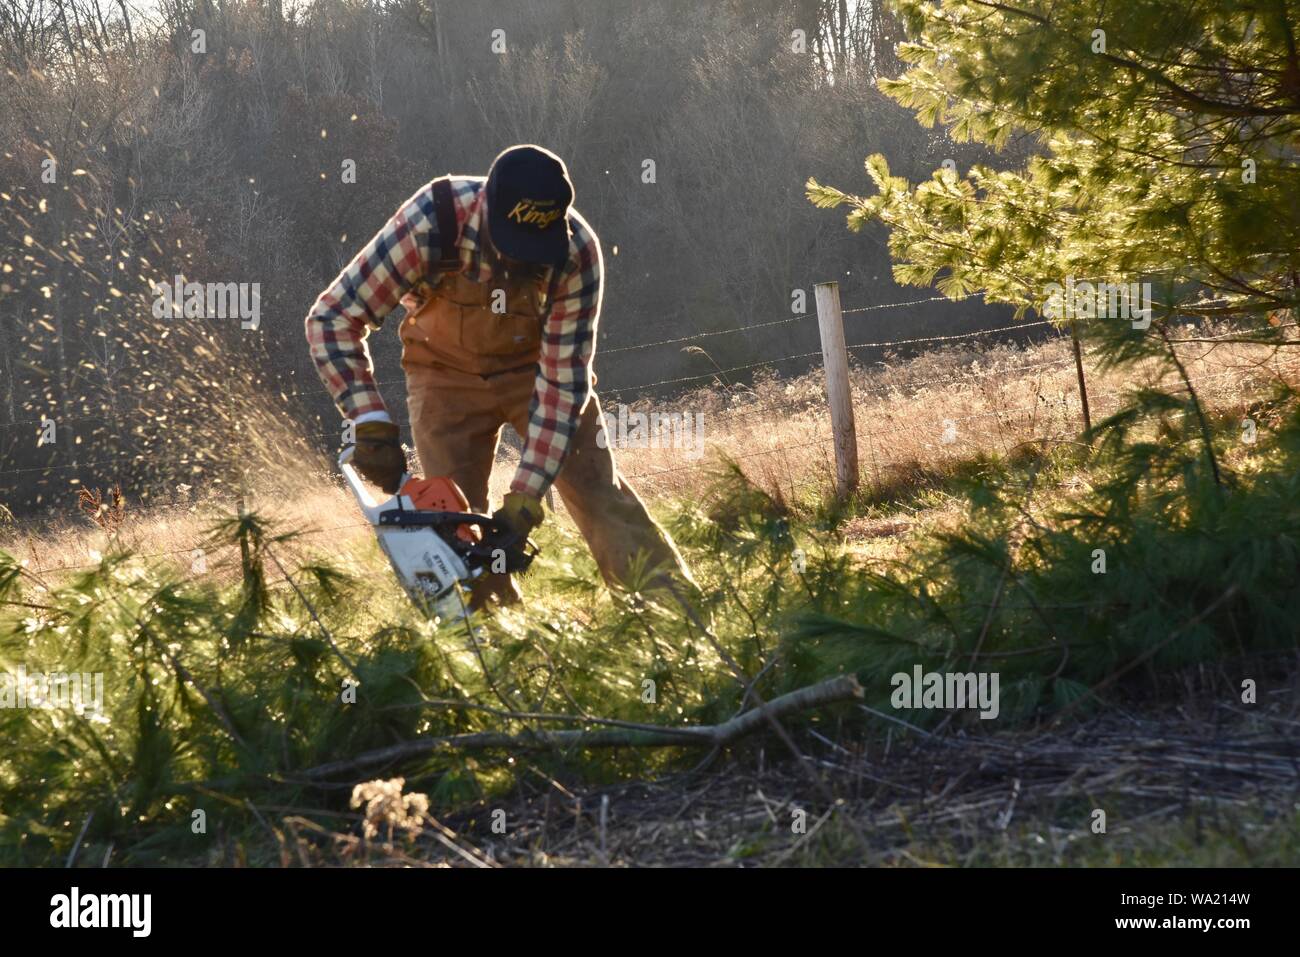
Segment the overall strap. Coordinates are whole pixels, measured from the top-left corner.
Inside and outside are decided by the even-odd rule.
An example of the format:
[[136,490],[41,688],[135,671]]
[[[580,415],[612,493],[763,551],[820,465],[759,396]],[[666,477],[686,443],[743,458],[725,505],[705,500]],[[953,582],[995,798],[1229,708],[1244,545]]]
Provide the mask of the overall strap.
[[431,265],[431,272],[435,274],[460,271],[459,253],[457,248],[458,228],[451,181],[449,176],[434,181],[433,188],[434,210],[439,239],[438,259]]

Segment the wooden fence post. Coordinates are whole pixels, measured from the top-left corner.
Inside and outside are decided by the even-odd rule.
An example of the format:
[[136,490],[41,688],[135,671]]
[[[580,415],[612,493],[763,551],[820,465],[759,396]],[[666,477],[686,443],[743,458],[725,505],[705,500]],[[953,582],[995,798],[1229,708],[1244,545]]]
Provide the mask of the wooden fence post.
[[1091,432],[1092,426],[1088,396],[1082,360],[1082,352],[1076,324],[1071,322],[1071,330],[1072,346],[1080,394],[1083,420],[1086,432]]
[[838,283],[833,281],[815,284],[815,294],[825,374],[826,388],[834,437],[837,471],[837,492],[842,498],[852,494],[858,487],[858,463],[855,424],[848,373],[847,352],[843,329],[842,313]]

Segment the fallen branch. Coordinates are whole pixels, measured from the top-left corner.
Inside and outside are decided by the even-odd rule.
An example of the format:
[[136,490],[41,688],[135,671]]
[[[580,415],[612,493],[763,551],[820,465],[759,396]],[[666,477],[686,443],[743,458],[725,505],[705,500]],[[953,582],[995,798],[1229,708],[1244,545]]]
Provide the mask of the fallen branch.
[[343,773],[421,756],[440,750],[476,750],[499,749],[519,751],[550,749],[628,747],[722,747],[754,732],[767,721],[839,702],[862,697],[864,691],[853,676],[841,676],[779,696],[759,707],[742,713],[720,724],[677,728],[604,728],[589,730],[534,731],[521,735],[498,732],[477,732],[441,737],[423,737],[367,752],[355,757],[320,765],[301,772],[302,778],[317,780]]

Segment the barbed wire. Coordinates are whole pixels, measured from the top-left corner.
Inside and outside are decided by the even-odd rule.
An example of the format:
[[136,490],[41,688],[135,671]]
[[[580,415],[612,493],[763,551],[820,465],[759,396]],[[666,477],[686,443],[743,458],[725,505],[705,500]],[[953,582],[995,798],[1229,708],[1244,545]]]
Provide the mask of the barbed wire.
[[[786,318],[745,326],[699,333],[692,335],[599,350],[602,356],[647,348],[693,341],[704,338],[752,331],[816,318],[816,314],[803,312]],[[933,302],[956,302],[975,297],[966,296],[955,299],[943,296],[924,299],[893,303],[885,303],[841,311],[842,315],[885,309],[899,308]]]
[[654,347],[694,341],[705,338],[741,332],[747,332],[759,329],[801,321],[809,319],[809,314],[803,313],[779,320],[770,321],[743,327],[699,333],[693,335],[613,348],[603,348],[599,350],[599,355],[608,355]]
[[[920,381],[904,383],[909,387],[916,388],[938,382],[954,382],[1020,374],[1032,370],[1070,364],[1074,361],[1071,356],[1063,359],[1004,368],[991,368],[974,372],[964,369],[955,370],[948,375]],[[36,471],[51,471],[72,468],[87,468],[100,465],[109,465],[121,459],[131,458],[142,459],[143,453],[128,453],[121,454],[118,459],[50,466],[38,466],[20,469],[2,470],[0,475]],[[731,414],[754,414],[767,411],[788,411],[788,406],[776,405],[742,406],[726,410]],[[1031,406],[1007,409],[996,409],[957,418],[952,421],[1026,410]],[[1194,377],[1194,384],[1239,374],[1235,369],[1206,376]],[[341,433],[341,427],[329,428],[304,434],[312,438]],[[1090,391],[1090,397],[1102,397],[1122,394],[1120,390]],[[672,431],[668,429],[649,434],[648,439],[658,438]],[[409,419],[394,422],[400,427],[410,427]],[[1175,391],[1182,391],[1186,386],[1180,386]]]
[[[1002,326],[962,333],[859,343],[847,346],[848,351],[963,340],[994,334],[1053,325],[1055,320],[1044,319],[1030,322],[1018,322]],[[722,335],[740,333],[817,318],[815,313],[802,313],[790,317],[731,329],[711,331],[645,343],[600,350],[602,356],[664,345],[677,344]],[[610,390],[610,394],[620,394],[637,389],[700,379],[820,355],[818,351],[779,357],[693,376],[668,379]],[[41,425],[49,420],[59,424],[81,421],[119,421],[123,416],[122,412],[112,415],[93,415],[56,418],[52,414],[43,419],[19,420],[0,424],[0,430]],[[959,302],[979,297],[979,293],[955,298],[942,296],[892,303],[884,303],[842,310],[843,315],[898,308],[935,302]],[[271,390],[282,398],[320,397],[329,395],[323,388],[300,391]],[[1228,339],[1242,334],[1236,331],[1215,336],[1170,340],[1174,344],[1194,344],[1208,340]],[[376,388],[405,384],[405,379],[372,380],[371,385]],[[1260,339],[1242,341],[1248,344],[1283,344]],[[1300,325],[1296,322],[1285,322],[1270,328],[1288,328]],[[1224,300],[1208,300],[1193,305],[1201,306]]]
[[[744,364],[697,375],[672,378],[611,390],[612,394],[619,395],[632,391],[652,388],[664,385],[701,380],[775,364],[823,355],[821,349],[809,352]],[[882,348],[919,343],[962,340],[1000,333],[1015,329],[1026,329],[1050,324],[1050,319],[1037,322],[1017,324],[953,335],[860,343],[846,347],[848,351],[870,348]]]
[[[974,372],[962,368],[947,375],[904,384],[913,389],[940,382],[954,382],[1000,376],[1018,375],[1028,371],[1070,364],[1074,361],[1071,356],[1062,359],[1005,368],[991,368]],[[112,465],[125,459],[143,460],[143,453],[125,451],[121,456],[106,460],[102,459],[90,462],[0,470],[0,475],[88,468]],[[767,411],[788,411],[788,406],[775,405],[753,406],[744,406],[728,409],[728,413],[756,414]],[[340,426],[304,433],[305,437],[315,438],[338,435],[344,426]],[[958,421],[1006,412],[1021,411],[1016,409],[987,411],[953,420]],[[1197,381],[1206,381],[1236,374],[1235,370],[1210,376],[1197,377]],[[1090,393],[1095,397],[1121,394],[1117,391]],[[409,428],[410,422],[404,419],[394,422],[401,428]],[[662,430],[646,437],[652,439],[662,437],[666,432]]]
[[954,298],[945,296],[941,296],[899,303],[877,304],[841,310],[842,315],[846,315],[919,304],[934,302],[955,302],[964,301],[971,298],[978,298],[980,294],[972,294]]
[[[1029,321],[963,333],[858,343],[846,347],[849,352],[872,348],[881,349],[901,346],[962,341],[992,335],[1053,325],[1053,319]],[[610,390],[607,395],[622,396],[632,391],[717,378],[730,374],[821,355],[821,350],[743,364],[696,375],[676,377]],[[708,332],[603,351],[607,353],[629,351],[784,324],[810,318],[811,314],[799,315],[746,327]],[[0,470],[0,475],[25,474],[107,466],[130,458],[143,459],[139,452],[125,452],[109,460]],[[974,294],[954,299],[946,296],[895,303],[883,303],[843,310],[845,315],[938,302],[958,302],[979,297]],[[1032,369],[1068,364],[1072,359],[1065,359],[1005,370],[993,370],[983,373],[965,373],[966,378],[981,378],[988,375],[1014,374]],[[121,421],[122,413],[114,415],[74,417],[63,421]],[[1187,344],[1234,338],[1239,332],[1229,332],[1219,335],[1186,340]],[[310,395],[319,397],[322,393],[315,390],[287,392],[278,389],[277,394],[286,399]],[[305,434],[312,439],[341,432],[342,425]],[[1,429],[43,424],[47,419],[0,424]],[[916,388],[951,379],[945,376],[908,384]],[[374,380],[373,387],[396,385],[398,380]],[[1296,322],[1287,322],[1271,328],[1284,328],[1300,325]],[[398,427],[409,427],[409,421],[403,420]],[[1273,344],[1266,340],[1258,340],[1259,345]]]
[[[955,383],[997,376],[1014,376],[1033,370],[1073,364],[1073,357],[1057,360],[1002,368],[994,367],[977,371],[972,371],[963,367],[946,375],[903,384],[913,389],[940,382]],[[144,460],[144,452],[125,452],[116,458],[96,461],[0,470],[0,475],[87,468],[111,464],[126,459]],[[767,411],[788,411],[789,406],[777,405],[741,406],[726,410],[731,414],[738,413],[752,414]],[[304,437],[316,438],[339,435],[346,426],[341,425],[303,433]],[[1234,371],[1208,376],[1198,377],[1196,381],[1205,381],[1238,374]],[[402,419],[393,422],[401,428],[410,428],[410,420]],[[1117,392],[1098,392],[1090,394],[1098,396],[1120,394]],[[1205,337],[1219,340],[1224,337]],[[664,433],[653,433],[652,438]],[[606,411],[607,416],[614,413]]]
[[924,343],[954,341],[1011,331],[1039,327],[1053,324],[1053,320],[1042,320],[1031,322],[1014,324],[966,333],[926,337],[921,337],[883,342],[863,343],[847,346],[848,351],[856,349],[873,347],[877,348]]

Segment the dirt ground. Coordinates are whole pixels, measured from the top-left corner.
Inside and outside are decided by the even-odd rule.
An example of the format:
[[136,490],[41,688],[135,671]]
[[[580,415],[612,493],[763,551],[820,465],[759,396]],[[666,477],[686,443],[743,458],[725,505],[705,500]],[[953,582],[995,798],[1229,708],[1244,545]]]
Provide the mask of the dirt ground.
[[656,780],[584,788],[538,772],[526,789],[428,824],[413,835],[363,839],[357,821],[340,821],[334,829],[295,817],[277,823],[282,863],[292,866],[689,866],[693,867],[866,866],[1285,865],[1300,862],[1300,738],[1293,687],[1283,687],[1256,706],[1221,700],[1193,713],[1184,707],[1144,714],[1120,708],[1087,719],[1015,730],[922,732],[905,726],[892,715],[873,713],[884,732],[842,739],[829,727],[796,733],[797,759],[776,738],[756,742]]

